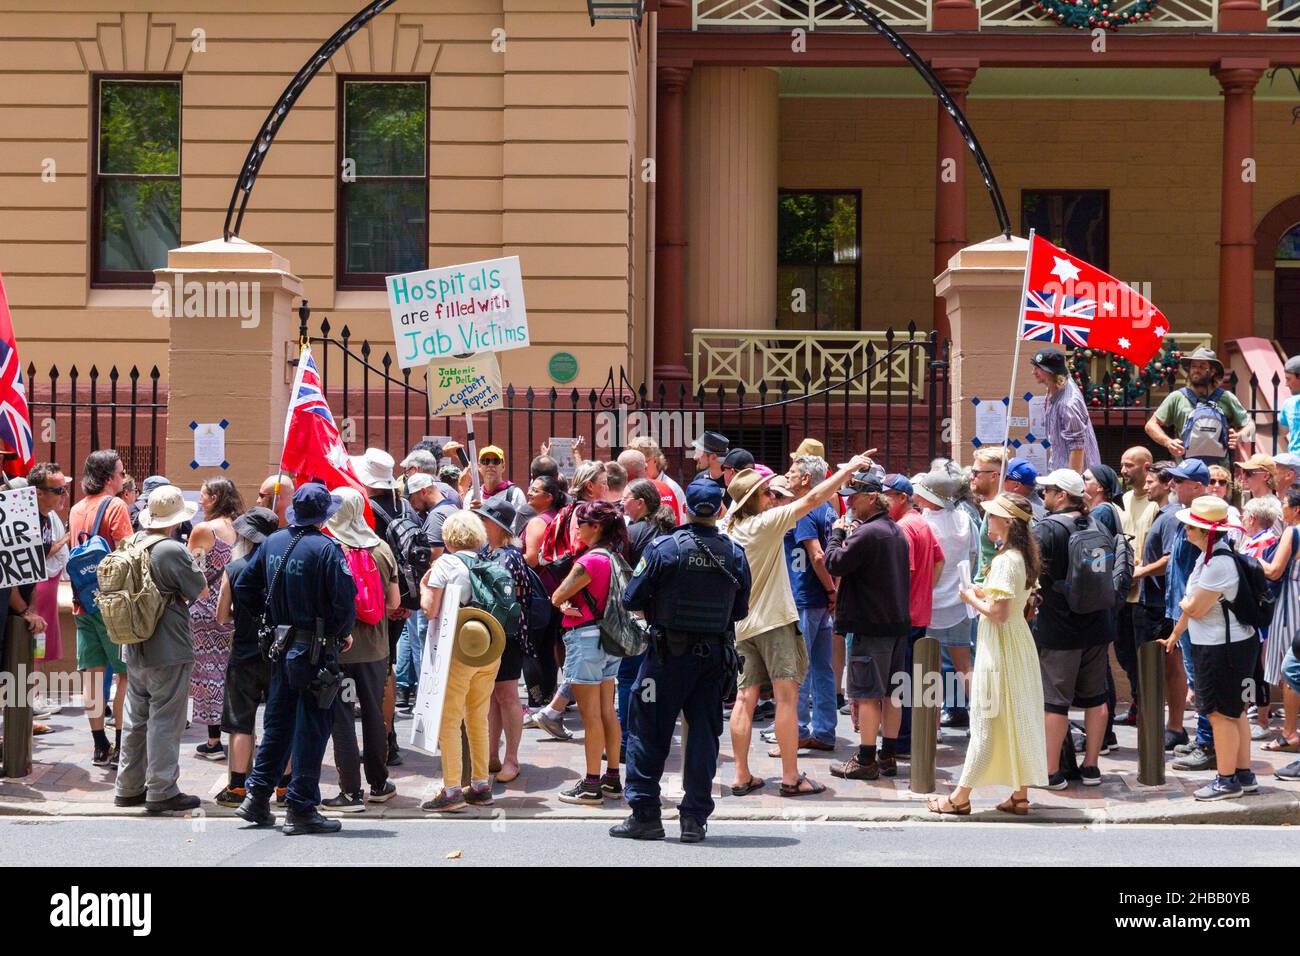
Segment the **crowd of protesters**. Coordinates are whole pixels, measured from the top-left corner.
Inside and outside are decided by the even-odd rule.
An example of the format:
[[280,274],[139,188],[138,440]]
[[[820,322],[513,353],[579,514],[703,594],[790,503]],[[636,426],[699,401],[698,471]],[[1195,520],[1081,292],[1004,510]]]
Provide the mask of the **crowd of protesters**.
[[[779,794],[795,798],[827,789],[800,767],[800,756],[841,751],[828,772],[847,781],[897,776],[910,757],[913,717],[906,685],[916,640],[937,639],[947,675],[940,744],[966,750],[957,788],[929,804],[936,814],[967,814],[976,787],[1010,788],[1000,811],[1027,814],[1030,789],[1099,785],[1099,758],[1118,746],[1113,726],[1159,721],[1174,770],[1212,773],[1194,796],[1213,801],[1256,792],[1250,748],[1300,754],[1300,453],[1238,455],[1254,432],[1241,404],[1220,386],[1225,370],[1213,352],[1199,350],[1184,361],[1187,378],[1146,423],[1153,444],[1126,449],[1114,469],[1103,462],[1085,403],[1060,351],[1043,349],[1030,362],[1046,394],[1047,468],[984,445],[965,469],[944,458],[914,476],[887,471],[888,462],[836,467],[821,440],[808,436],[784,462],[762,462],[715,431],[694,442],[691,482],[714,482],[724,494],[720,515],[693,519],[663,450],[644,436],[606,461],[581,458],[567,477],[544,447],[515,485],[501,448],[489,445],[470,463],[459,445],[422,442],[400,460],[374,447],[351,461],[365,492],[337,488],[324,527],[340,549],[355,580],[359,613],[339,662],[351,692],[336,699],[329,723],[340,794],[321,803],[326,811],[355,812],[394,796],[387,769],[403,760],[393,720],[414,710],[442,620],[465,610],[479,562],[503,568],[524,612],[505,634],[484,617],[480,644],[452,658],[438,736],[443,778],[421,805],[434,814],[493,804],[493,786],[528,773],[519,756],[524,732],[567,741],[581,724],[586,775],[557,795],[564,802],[596,805],[621,798],[620,763],[640,658],[611,656],[602,646],[599,624],[618,594],[615,556],[635,570],[649,544],[690,520],[708,521],[742,548],[753,579],[747,615],[734,626],[740,670],[728,702],[737,798],[767,786],[749,767],[754,724],[772,718],[762,741],[780,761]],[[122,650],[91,608],[74,607],[75,636],[94,766],[119,767],[118,796],[159,811],[198,805],[177,790],[179,736],[189,721],[207,729],[195,757],[229,762],[229,780],[215,802],[237,808],[247,797],[258,709],[271,679],[257,633],[263,606],[243,600],[236,584],[267,537],[292,523],[293,476],[269,476],[249,508],[229,479],[209,478],[191,503],[162,475],[136,485],[114,451],[96,451],[82,464],[80,500],[67,512],[69,478],[57,462],[38,463],[25,480],[37,489],[49,581],[10,592],[6,606],[44,639],[45,660],[61,656],[57,586],[72,547],[96,534],[114,546],[151,532],[170,541],[154,551],[153,573],[172,602],[153,640]],[[1162,644],[1164,714],[1140,713],[1138,649],[1152,641]],[[1255,621],[1252,569],[1274,598],[1271,622]],[[849,715],[859,739],[850,747],[835,732],[840,714]],[[1125,675],[1134,703],[1117,714],[1116,676]],[[1286,364],[1288,387],[1300,396],[1300,359]],[[35,734],[60,704],[39,701]],[[1299,760],[1275,771],[1279,781],[1300,780]],[[284,800],[291,768],[286,767],[276,792]],[[443,600],[455,584],[461,607]]]

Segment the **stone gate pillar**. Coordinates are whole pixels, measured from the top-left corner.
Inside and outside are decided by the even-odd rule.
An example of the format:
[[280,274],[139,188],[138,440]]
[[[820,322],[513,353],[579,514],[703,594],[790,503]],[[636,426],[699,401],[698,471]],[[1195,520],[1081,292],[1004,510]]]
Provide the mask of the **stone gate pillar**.
[[[192,490],[209,477],[223,475],[233,480],[248,506],[254,504],[259,483],[278,467],[293,370],[288,361],[296,359],[298,326],[293,299],[302,295],[303,285],[284,257],[235,237],[229,242],[220,239],[170,250],[166,268],[154,271],[161,312],[170,301],[168,367],[169,400],[166,452],[167,476],[176,484]],[[225,421],[225,465],[193,467],[196,437],[190,423],[220,423]],[[160,294],[164,286],[170,291],[166,301]]]
[[[947,269],[935,278],[936,293],[944,299],[952,331],[951,372],[952,458],[964,465],[970,464],[975,446],[975,397],[983,401],[999,401],[1008,396],[1019,303],[1029,241],[1020,237],[998,237],[961,249],[949,259]],[[1016,385],[1017,394],[1036,390],[1026,361],[1034,343],[1027,343],[1022,347]],[[1029,415],[1024,401],[1012,405],[1011,416],[1022,417]],[[1025,428],[1012,428],[1011,437],[1024,436]]]

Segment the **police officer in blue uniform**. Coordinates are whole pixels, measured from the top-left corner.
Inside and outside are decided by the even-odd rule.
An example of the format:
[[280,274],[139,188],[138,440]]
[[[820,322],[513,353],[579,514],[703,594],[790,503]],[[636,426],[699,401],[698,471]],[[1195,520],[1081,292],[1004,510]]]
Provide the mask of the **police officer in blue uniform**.
[[644,612],[653,639],[633,686],[629,715],[625,795],[634,814],[610,830],[610,836],[635,839],[663,839],[659,785],[679,712],[686,724],[683,760],[685,797],[679,806],[681,842],[694,843],[705,839],[708,818],[714,808],[711,792],[718,759],[724,693],[736,670],[733,624],[749,615],[751,574],[743,549],[717,530],[714,523],[722,505],[722,489],[707,477],[699,477],[687,487],[685,508],[689,521],[672,534],[655,540],[646,548],[621,598],[627,609]]
[[319,527],[340,508],[341,500],[320,484],[310,483],[296,489],[286,516],[288,527],[269,535],[234,583],[236,603],[249,608],[265,608],[265,624],[275,629],[263,639],[273,636],[268,655],[273,662],[261,743],[246,783],[248,794],[236,813],[256,825],[274,825],[269,799],[292,754],[292,774],[287,796],[286,835],[335,832],[342,823],[322,817],[318,811],[321,764],[332,727],[332,703],[338,689],[338,655],[350,645],[355,618],[356,587],[338,542],[322,533]]

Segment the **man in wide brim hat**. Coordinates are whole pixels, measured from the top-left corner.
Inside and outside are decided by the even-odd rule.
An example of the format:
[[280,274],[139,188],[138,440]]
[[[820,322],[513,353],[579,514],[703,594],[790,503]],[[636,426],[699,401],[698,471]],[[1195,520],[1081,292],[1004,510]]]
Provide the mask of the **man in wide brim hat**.
[[1201,347],[1179,360],[1186,374],[1186,387],[1172,390],[1148,420],[1144,430],[1155,443],[1167,450],[1174,459],[1182,459],[1186,453],[1182,440],[1185,427],[1198,403],[1215,404],[1229,426],[1227,448],[1222,458],[1197,454],[1208,463],[1229,464],[1233,450],[1243,441],[1250,441],[1255,435],[1255,424],[1235,394],[1221,384],[1226,369],[1213,350]]
[[1225,368],[1214,350],[1203,346],[1197,348],[1189,355],[1184,355],[1180,360],[1180,364],[1184,370],[1188,370],[1192,362],[1205,361],[1216,367],[1218,375],[1222,377],[1225,373]]
[[192,519],[198,511],[198,503],[185,501],[181,489],[172,485],[163,485],[151,491],[147,506],[139,513],[139,523],[142,530],[166,530]]

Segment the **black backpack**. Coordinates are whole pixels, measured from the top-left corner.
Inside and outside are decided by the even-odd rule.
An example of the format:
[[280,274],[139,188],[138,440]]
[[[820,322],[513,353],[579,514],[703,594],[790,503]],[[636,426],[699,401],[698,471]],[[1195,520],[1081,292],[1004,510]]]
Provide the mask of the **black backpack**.
[[1229,554],[1236,563],[1239,583],[1236,598],[1231,601],[1219,599],[1225,615],[1225,637],[1229,637],[1227,614],[1229,609],[1242,625],[1257,629],[1266,628],[1271,624],[1276,603],[1276,597],[1258,559],[1228,548],[1214,550],[1214,556]]
[[401,514],[392,517],[375,499],[371,499],[372,507],[387,519],[385,538],[397,561],[397,573],[401,606],[413,610],[420,608],[420,583],[432,564],[432,543],[410,505],[400,498]]
[[1115,556],[1114,561],[1113,579],[1118,604],[1126,603],[1128,594],[1132,586],[1135,561],[1132,537],[1123,531],[1123,520],[1119,508],[1112,503],[1107,503],[1119,529],[1114,536],[1113,543]]
[[1067,567],[1065,576],[1053,582],[1053,589],[1064,595],[1070,611],[1076,614],[1090,614],[1115,608],[1118,601],[1116,590],[1116,538],[1099,526],[1095,519],[1088,517],[1086,526],[1080,527],[1075,517],[1064,515],[1050,515],[1046,520],[1067,532],[1066,555]]

